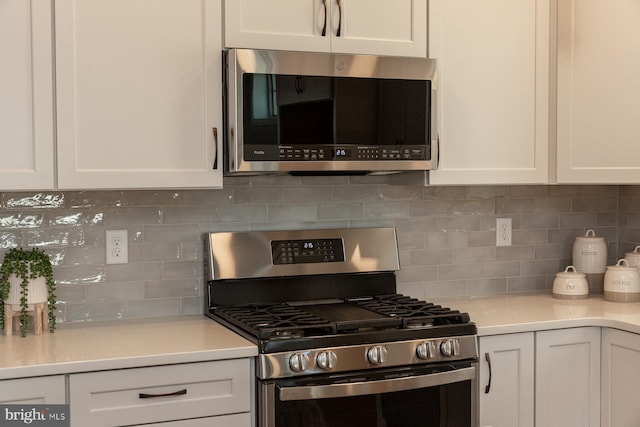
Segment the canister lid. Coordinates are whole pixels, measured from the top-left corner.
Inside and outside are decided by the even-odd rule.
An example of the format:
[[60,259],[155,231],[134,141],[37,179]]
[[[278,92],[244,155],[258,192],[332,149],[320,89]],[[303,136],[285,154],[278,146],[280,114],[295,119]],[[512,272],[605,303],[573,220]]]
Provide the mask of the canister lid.
[[607,269],[625,271],[630,271],[637,270],[637,267],[633,266],[630,266],[628,261],[627,260],[623,258],[624,259],[619,259],[616,265],[608,266],[607,265]]
[[556,273],[556,277],[563,278],[574,278],[585,277],[585,273],[578,272],[573,265],[570,265],[566,267],[564,271]]
[[588,229],[585,234],[584,236],[578,236],[577,235],[576,240],[604,240],[604,237],[596,236],[596,232],[592,229]]
[[634,251],[625,253],[625,257],[640,257],[640,245],[635,247]]

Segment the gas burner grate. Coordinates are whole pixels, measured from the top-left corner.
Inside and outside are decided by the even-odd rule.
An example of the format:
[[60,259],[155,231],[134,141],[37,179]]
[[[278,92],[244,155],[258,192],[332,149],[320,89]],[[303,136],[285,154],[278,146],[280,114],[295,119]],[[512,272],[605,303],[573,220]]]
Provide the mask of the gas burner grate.
[[402,319],[404,328],[428,327],[441,325],[460,324],[464,324],[470,321],[469,315],[449,308],[420,300],[400,294],[393,294],[389,295],[380,295],[369,298],[360,298],[346,301],[372,311],[392,317],[397,317]]
[[331,323],[299,308],[282,303],[282,304],[253,305],[245,306],[219,307],[215,309],[216,314],[241,327],[259,339],[282,339],[299,338],[303,336],[308,336],[332,334],[336,333],[335,326]]

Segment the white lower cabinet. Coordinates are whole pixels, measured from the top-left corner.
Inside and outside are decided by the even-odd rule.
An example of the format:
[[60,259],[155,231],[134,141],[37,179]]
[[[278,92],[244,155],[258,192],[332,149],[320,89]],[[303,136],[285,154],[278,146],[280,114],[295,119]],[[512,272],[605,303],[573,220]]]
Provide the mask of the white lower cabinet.
[[173,422],[160,423],[146,424],[162,427],[246,427],[251,426],[251,413],[244,413],[242,414],[236,414],[185,420]]
[[600,327],[588,327],[536,332],[536,396],[535,400],[536,412],[536,427],[596,427],[600,425]]
[[162,426],[197,427],[202,426],[247,427],[251,426],[251,368],[249,359],[230,360],[159,366],[75,374],[69,375],[69,398],[71,427],[108,427],[158,423]]
[[637,389],[640,382],[640,335],[613,329],[604,328],[602,338],[602,412],[601,427],[636,427],[640,425],[640,408]]
[[534,332],[481,337],[479,341],[480,359],[480,388],[479,392],[480,408],[480,425],[496,427],[534,427]]
[[480,376],[480,425],[495,427],[551,427],[555,426],[570,427],[587,427],[599,425],[600,411],[600,327],[588,327],[481,337],[479,343],[481,361]]
[[62,404],[66,403],[66,388],[64,375],[57,375],[55,376],[39,377],[5,380],[0,381],[0,403],[5,404]]

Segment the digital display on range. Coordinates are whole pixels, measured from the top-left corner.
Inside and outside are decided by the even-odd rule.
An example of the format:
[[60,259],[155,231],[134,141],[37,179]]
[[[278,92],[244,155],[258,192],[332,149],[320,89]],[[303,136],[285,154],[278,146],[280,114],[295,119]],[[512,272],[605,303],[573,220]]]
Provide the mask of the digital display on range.
[[319,263],[332,262],[343,262],[345,259],[342,239],[308,239],[304,240],[277,240],[271,242],[272,256],[272,261],[274,265],[285,264]]

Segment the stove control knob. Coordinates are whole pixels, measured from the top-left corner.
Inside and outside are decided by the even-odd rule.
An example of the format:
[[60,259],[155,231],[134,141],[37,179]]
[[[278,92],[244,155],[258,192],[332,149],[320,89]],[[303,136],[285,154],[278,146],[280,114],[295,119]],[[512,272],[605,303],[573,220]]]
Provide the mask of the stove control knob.
[[443,356],[448,357],[455,356],[460,353],[459,342],[457,339],[446,339],[441,342],[440,346],[440,350]]
[[335,352],[331,351],[323,351],[318,354],[316,358],[316,362],[319,368],[324,370],[328,370],[332,369],[336,366],[337,362],[337,356]]
[[367,350],[367,358],[370,363],[375,364],[381,364],[385,362],[387,358],[387,349],[383,346],[377,345],[372,347]]
[[297,372],[301,372],[307,369],[309,365],[309,358],[306,354],[302,353],[296,353],[291,356],[289,362],[289,366],[292,371]]
[[434,342],[427,341],[422,343],[417,347],[416,352],[418,358],[423,359],[430,359],[435,357],[437,349]]

